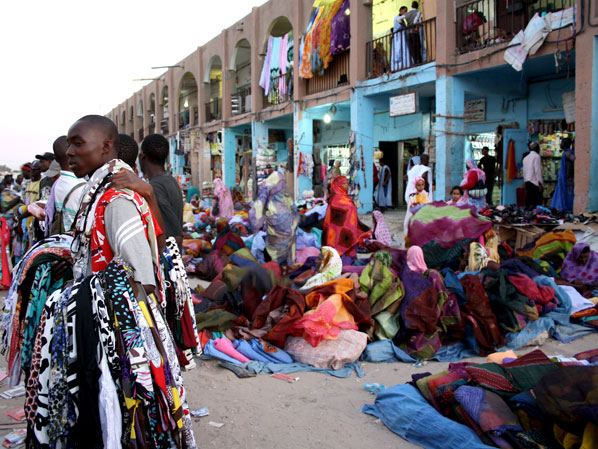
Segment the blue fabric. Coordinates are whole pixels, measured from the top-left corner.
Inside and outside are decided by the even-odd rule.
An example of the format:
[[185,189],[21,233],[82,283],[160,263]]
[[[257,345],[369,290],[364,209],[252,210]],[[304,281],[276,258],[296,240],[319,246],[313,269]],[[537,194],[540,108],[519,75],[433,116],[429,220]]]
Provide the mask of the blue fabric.
[[[290,364],[294,363],[293,358],[286,352],[279,348],[275,348],[278,350],[275,352],[268,352],[264,346],[264,342],[256,338],[248,340],[248,342],[253,351],[260,354],[268,362],[282,364]],[[276,347],[270,346],[270,349]]]
[[589,327],[581,325],[575,323],[571,323],[565,326],[566,325],[557,324],[554,332],[553,333],[553,337],[559,341],[563,343],[567,343],[595,332],[595,330]]
[[271,361],[260,353],[255,351],[247,341],[243,340],[235,340],[234,345],[235,349],[249,359],[253,361],[257,361],[265,363],[270,363]]
[[469,302],[469,300],[465,294],[463,287],[459,280],[459,277],[449,268],[445,268],[439,271],[444,279],[445,285],[449,291],[456,295],[458,302],[460,306]]
[[366,404],[361,412],[378,417],[390,430],[405,439],[415,444],[421,445],[427,449],[490,449],[490,446],[484,445],[474,431],[468,427],[443,416],[426,401],[416,388],[408,384],[404,384],[391,387],[378,395],[373,405]]
[[390,340],[381,340],[383,341],[378,341],[368,344],[360,357],[360,360],[375,363],[390,363],[399,361],[409,363],[415,363],[417,360],[398,347]]
[[553,278],[541,275],[536,277],[533,279],[536,284],[540,286],[547,286],[552,287],[555,291],[555,295],[559,303],[558,307],[554,310],[544,315],[545,317],[549,317],[559,324],[569,325],[569,320],[572,310],[572,303],[567,293],[559,286],[555,282]]
[[340,378],[349,378],[354,370],[356,374],[360,378],[364,376],[364,374],[360,365],[356,362],[352,362],[337,370],[321,368],[317,368],[309,365],[297,362],[289,364],[266,363],[254,361],[241,365],[249,371],[256,374],[270,374],[281,373],[285,374],[299,372],[314,372],[326,374]]
[[573,212],[574,192],[573,186],[567,186],[567,172],[566,168],[567,164],[567,155],[574,155],[574,152],[570,149],[568,149],[563,152],[560,165],[557,184],[551,201],[551,207],[559,210]]
[[555,324],[554,320],[548,317],[541,317],[535,321],[529,321],[525,327],[520,331],[506,334],[506,346],[500,350],[506,350],[510,349],[515,350],[519,349],[527,345],[532,340],[536,338],[542,331],[548,331],[550,336],[555,329]]
[[296,250],[300,250],[307,247],[314,247],[319,249],[320,245],[318,243],[318,238],[316,234],[312,233],[308,233],[302,230],[301,228],[297,228],[296,235]]
[[475,357],[479,356],[479,352],[463,343],[464,342],[460,342],[453,345],[440,347],[438,351],[434,355],[431,359],[441,362],[455,362],[460,360],[464,358],[468,358]]

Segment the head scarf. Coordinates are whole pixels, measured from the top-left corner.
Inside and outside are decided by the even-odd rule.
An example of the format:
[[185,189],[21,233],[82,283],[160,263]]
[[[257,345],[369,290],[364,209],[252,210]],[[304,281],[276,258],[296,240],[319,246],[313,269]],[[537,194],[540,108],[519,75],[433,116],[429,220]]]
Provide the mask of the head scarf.
[[382,212],[375,210],[377,211],[373,211],[373,215],[375,222],[374,236],[376,240],[387,246],[391,246],[392,240],[391,233],[387,223],[384,219]]
[[468,169],[468,171],[473,171],[477,173],[478,175],[478,179],[481,179],[485,184],[486,178],[486,176],[484,171],[478,168],[477,169],[477,164],[475,160],[472,158],[468,158],[466,161],[466,166]]
[[199,191],[196,187],[192,186],[188,188],[186,199],[186,202],[191,203],[191,202],[194,198],[195,195],[199,196]]
[[329,204],[324,221],[323,229],[325,234],[324,242],[328,246],[335,248],[341,256],[345,254],[349,256],[355,256],[356,252],[355,247],[362,233],[359,227],[359,223],[357,209],[352,200],[343,186],[347,179],[345,176],[338,176],[332,181],[331,188],[331,195],[329,199]]
[[415,191],[417,191],[417,187],[416,186],[418,182],[423,181],[425,184],[425,181],[423,177],[419,176],[417,177],[415,177],[413,181],[413,186],[415,189]]
[[425,261],[423,251],[420,246],[411,246],[407,252],[407,264],[409,269],[420,274],[426,272],[428,268]]
[[233,204],[230,192],[220,177],[214,180],[214,194],[218,200],[218,212],[215,214],[212,209],[211,213],[214,218],[223,217],[229,220],[232,218],[234,212],[233,209]]
[[317,267],[318,272],[313,277],[309,278],[301,289],[301,290],[306,291],[314,287],[319,286],[327,282],[337,279],[341,274],[343,265],[340,257],[337,251],[333,248],[324,246],[321,251],[321,262],[319,267]]
[[598,254],[594,251],[590,249],[590,252],[588,262],[584,265],[579,264],[578,259],[585,248],[590,248],[588,243],[581,242],[576,244],[575,244],[564,260],[561,273],[561,277],[571,282],[578,280],[588,284],[594,284],[598,283]]

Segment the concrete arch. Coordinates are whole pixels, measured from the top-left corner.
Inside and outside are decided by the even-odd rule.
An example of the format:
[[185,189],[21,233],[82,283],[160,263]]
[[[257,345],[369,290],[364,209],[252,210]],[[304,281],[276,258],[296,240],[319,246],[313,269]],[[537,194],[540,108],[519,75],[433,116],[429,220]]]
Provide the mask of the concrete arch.
[[288,17],[284,16],[279,16],[271,22],[264,37],[262,48],[262,52],[264,55],[267,51],[268,41],[270,36],[275,37],[281,37],[290,31],[293,31],[293,26],[291,22]]
[[205,83],[210,83],[212,72],[215,70],[220,70],[220,73],[222,73],[223,66],[222,64],[222,60],[219,55],[213,55],[210,59],[208,63],[204,72],[203,81]]
[[[251,44],[247,38],[241,38],[236,44],[232,53],[229,65],[229,70],[236,70],[236,66],[240,63],[244,62],[246,58],[250,63],[251,51]],[[248,56],[244,57],[247,52]]]
[[198,84],[194,75],[190,72],[186,72],[182,77],[179,83],[177,102],[178,122],[179,129],[185,128],[195,123],[198,112]]

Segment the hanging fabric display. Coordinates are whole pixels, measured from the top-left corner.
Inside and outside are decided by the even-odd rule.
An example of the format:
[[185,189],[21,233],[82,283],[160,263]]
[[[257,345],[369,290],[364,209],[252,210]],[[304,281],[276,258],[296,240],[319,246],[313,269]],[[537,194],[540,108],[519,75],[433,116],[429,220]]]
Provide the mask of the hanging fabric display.
[[293,45],[293,34],[292,31],[281,37],[276,37],[270,36],[268,40],[267,52],[264,61],[259,83],[271,103],[279,103],[281,96],[292,95],[292,83]]

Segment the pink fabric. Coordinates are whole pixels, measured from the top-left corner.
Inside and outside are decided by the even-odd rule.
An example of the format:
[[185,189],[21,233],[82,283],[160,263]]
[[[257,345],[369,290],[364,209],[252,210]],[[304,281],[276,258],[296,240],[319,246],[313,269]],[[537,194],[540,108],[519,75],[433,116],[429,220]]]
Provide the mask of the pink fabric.
[[215,215],[211,210],[210,214],[215,218],[223,217],[230,221],[234,213],[234,208],[231,195],[228,189],[224,183],[219,177],[214,180],[214,194],[218,199],[218,207],[219,209],[218,214]]
[[419,273],[423,273],[428,270],[424,257],[423,250],[418,246],[413,246],[408,249],[407,254],[407,264],[409,269],[415,272]]
[[539,286],[530,278],[524,275],[510,275],[509,279],[520,293],[525,296],[534,300],[534,302],[544,305],[555,299],[555,292],[553,288],[549,286]]
[[387,223],[385,221],[383,215],[380,211],[374,211],[373,214],[376,223],[374,233],[376,240],[387,246],[391,246],[392,240],[391,233]]
[[243,363],[246,363],[250,361],[249,359],[235,349],[232,342],[226,338],[222,337],[214,340],[214,348],[223,353]]
[[314,247],[306,247],[296,251],[296,263],[301,264],[301,265],[305,263],[306,259],[310,257],[318,257],[320,253],[320,250]]

